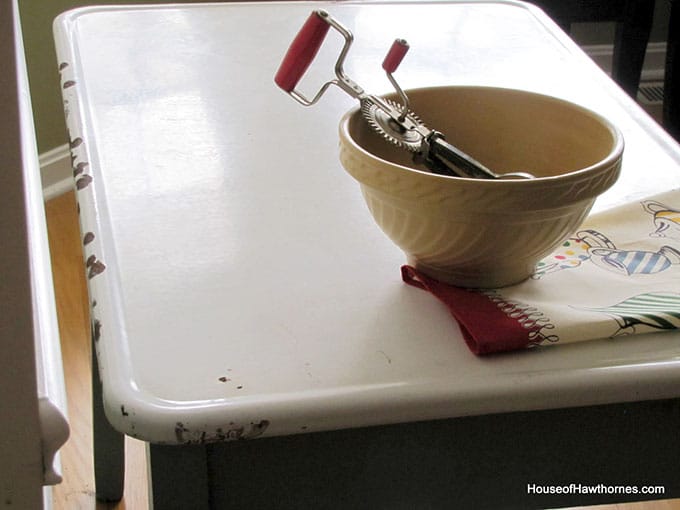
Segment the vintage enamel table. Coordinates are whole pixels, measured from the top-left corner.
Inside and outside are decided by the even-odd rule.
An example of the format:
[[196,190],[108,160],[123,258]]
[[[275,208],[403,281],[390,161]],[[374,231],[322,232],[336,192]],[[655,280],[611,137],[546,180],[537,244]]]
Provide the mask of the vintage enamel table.
[[[483,359],[470,354],[448,312],[426,293],[403,284],[399,272],[404,257],[373,223],[356,184],[341,168],[336,154],[339,117],[356,103],[339,90],[331,90],[316,107],[305,109],[274,86],[273,77],[287,47],[312,9],[323,7],[353,30],[356,40],[345,66],[348,74],[374,93],[392,90],[379,65],[394,37],[406,38],[412,46],[397,75],[403,88],[452,84],[494,85],[543,92],[582,104],[612,119],[627,140],[621,180],[597,202],[596,210],[680,186],[680,148],[540,11],[518,2],[347,2],[333,3],[247,3],[85,8],[62,14],[55,23],[59,67],[72,154],[90,295],[94,342],[103,399],[95,397],[98,492],[101,497],[120,498],[120,433],[148,441],[156,508],[336,508],[527,508],[623,499],[652,499],[641,495],[527,495],[527,483],[664,484],[667,498],[680,493],[677,465],[680,382],[680,334],[662,333],[544,348]],[[331,35],[301,85],[311,91],[330,75],[341,41]],[[113,428],[102,421],[102,408]]]

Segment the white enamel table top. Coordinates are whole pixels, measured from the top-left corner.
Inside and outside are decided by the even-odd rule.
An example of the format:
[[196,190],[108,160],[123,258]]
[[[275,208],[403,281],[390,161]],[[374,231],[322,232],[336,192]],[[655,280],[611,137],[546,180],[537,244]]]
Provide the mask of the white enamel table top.
[[[78,192],[83,233],[92,232],[95,238],[85,245],[85,256],[107,268],[89,280],[107,413],[116,429],[152,442],[179,442],[284,434],[465,415],[680,396],[680,334],[666,333],[551,347],[480,359],[469,352],[448,312],[429,294],[401,283],[399,269],[404,255],[375,227],[356,184],[344,171],[337,160],[337,125],[342,114],[356,103],[343,92],[331,89],[318,105],[305,109],[275,87],[272,79],[290,41],[313,8],[324,7],[353,31],[356,37],[345,71],[371,93],[391,90],[380,65],[394,37],[406,38],[412,47],[396,75],[403,87],[455,84],[483,84],[536,90],[578,102],[611,118],[622,130],[627,142],[622,179],[596,205],[601,209],[629,199],[680,186],[680,149],[541,12],[516,2],[428,3],[310,3],[300,2],[105,8],[87,8],[62,15],[54,24],[69,128],[76,162],[94,180]],[[310,93],[331,73],[341,38],[330,36],[301,87]]]

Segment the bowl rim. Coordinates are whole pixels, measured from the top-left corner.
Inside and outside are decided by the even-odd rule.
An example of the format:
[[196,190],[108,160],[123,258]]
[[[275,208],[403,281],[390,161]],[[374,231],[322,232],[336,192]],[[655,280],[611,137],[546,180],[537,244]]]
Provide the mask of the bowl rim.
[[[589,108],[569,100],[561,98],[548,94],[517,88],[480,85],[443,85],[439,86],[418,87],[404,90],[408,93],[450,89],[462,90],[493,91],[508,93],[512,93],[538,97],[544,100],[567,105],[596,120],[609,130],[614,141],[613,147],[605,158],[589,166],[559,175],[538,177],[531,179],[483,179],[442,175],[399,164],[379,157],[365,149],[354,140],[349,131],[349,124],[353,116],[360,112],[360,105],[355,106],[343,114],[339,124],[339,130],[340,138],[348,141],[351,146],[365,157],[383,165],[387,165],[400,170],[424,176],[443,182],[474,183],[478,185],[486,185],[525,186],[529,183],[538,183],[563,182],[567,180],[585,178],[595,170],[605,171],[616,165],[621,160],[625,145],[624,137],[620,129],[605,117]],[[393,92],[380,96],[388,98],[393,97],[398,98],[397,94]]]

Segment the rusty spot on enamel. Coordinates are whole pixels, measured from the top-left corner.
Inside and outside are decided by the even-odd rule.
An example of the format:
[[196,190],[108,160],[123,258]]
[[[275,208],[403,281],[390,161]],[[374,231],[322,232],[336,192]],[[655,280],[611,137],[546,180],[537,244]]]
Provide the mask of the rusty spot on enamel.
[[77,179],[76,182],[76,187],[79,191],[85,188],[91,183],[93,179],[90,175],[83,175],[83,176]]
[[95,260],[89,267],[88,275],[88,279],[91,279],[98,275],[102,273],[106,268],[105,264],[98,260]]
[[79,162],[74,168],[74,177],[82,173],[89,164],[88,162]]
[[92,326],[93,330],[93,338],[95,342],[99,341],[99,340],[101,336],[101,322],[97,319],[95,319]]

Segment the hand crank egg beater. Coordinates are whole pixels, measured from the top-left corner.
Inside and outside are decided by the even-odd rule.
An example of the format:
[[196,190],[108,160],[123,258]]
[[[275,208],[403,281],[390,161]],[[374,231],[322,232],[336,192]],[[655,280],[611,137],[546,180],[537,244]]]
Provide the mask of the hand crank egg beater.
[[[314,105],[331,85],[337,86],[360,102],[362,115],[373,129],[387,141],[412,153],[414,163],[424,165],[433,173],[457,177],[492,179],[507,178],[531,179],[533,175],[523,172],[497,174],[464,152],[447,142],[443,134],[427,127],[415,113],[410,110],[408,97],[393,76],[410,47],[404,39],[395,39],[381,66],[400,97],[401,104],[366,92],[344,72],[343,66],[354,38],[349,30],[323,10],[317,10],[312,12],[290,46],[275,76],[275,83],[297,101],[306,106]],[[335,65],[335,78],[323,84],[314,97],[309,99],[295,88],[313,61],[331,26],[341,34],[345,42]]]

